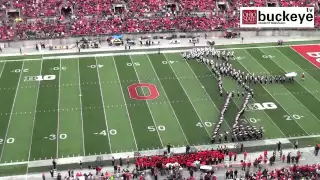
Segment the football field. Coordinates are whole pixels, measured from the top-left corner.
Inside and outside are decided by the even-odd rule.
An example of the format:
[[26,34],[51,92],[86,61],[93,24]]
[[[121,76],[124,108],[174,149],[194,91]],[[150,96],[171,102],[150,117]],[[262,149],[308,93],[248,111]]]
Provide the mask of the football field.
[[[217,82],[208,67],[194,60],[184,61],[180,53],[162,53],[154,54],[105,56],[94,55],[86,57],[76,56],[72,58],[55,57],[34,59],[29,59],[0,60],[0,163],[21,162],[56,158],[148,150],[163,148],[169,143],[176,147],[181,147],[187,145],[201,145],[210,143],[210,138],[214,125],[218,120],[220,110],[226,99],[219,96]],[[232,63],[234,68],[257,75],[283,75],[290,72],[297,72],[298,76],[294,83],[277,84],[253,85],[255,95],[243,117],[243,122],[263,126],[266,130],[264,135],[267,139],[316,135],[320,135],[320,45],[295,45],[297,46],[240,48],[235,45],[233,49],[237,58]],[[225,118],[221,131],[229,131],[239,110],[243,103],[243,98],[234,97],[231,102]],[[224,91],[238,91],[238,86],[234,81],[228,78],[223,78]],[[304,72],[306,81],[300,81],[300,75]]]

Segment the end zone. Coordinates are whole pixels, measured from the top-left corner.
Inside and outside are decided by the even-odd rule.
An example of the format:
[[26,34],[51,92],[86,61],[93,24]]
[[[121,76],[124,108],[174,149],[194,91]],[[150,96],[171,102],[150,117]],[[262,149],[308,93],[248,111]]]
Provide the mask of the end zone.
[[319,44],[317,45],[298,45],[290,46],[292,49],[303,57],[315,66],[320,69],[320,46]]

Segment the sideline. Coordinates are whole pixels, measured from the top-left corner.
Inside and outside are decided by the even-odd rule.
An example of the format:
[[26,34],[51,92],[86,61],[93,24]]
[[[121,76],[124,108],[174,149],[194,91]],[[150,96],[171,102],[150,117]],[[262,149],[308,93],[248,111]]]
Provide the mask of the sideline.
[[[158,53],[158,51],[140,51],[138,52],[130,52],[122,53],[120,54],[116,52],[114,53],[93,54],[81,55],[71,55],[53,56],[44,57],[41,59],[46,60],[55,59],[59,58],[64,59],[73,59],[77,58],[94,57],[116,56],[119,55],[136,55],[153,54]],[[293,45],[287,44],[289,45],[275,46],[265,46],[247,47],[241,47],[237,48],[237,45],[242,45],[240,44],[234,45],[236,47],[226,48],[218,48],[216,49],[225,50],[236,50],[255,49],[262,49],[269,48],[282,47],[286,47],[295,46]],[[194,48],[194,47],[190,47],[190,48],[175,50],[166,50],[160,51],[160,53],[177,53],[186,52],[186,51]],[[305,45],[319,45],[317,44],[302,44]],[[195,47],[197,48],[202,48],[200,47]]]
[[[7,62],[28,61],[39,61],[44,60],[61,59],[65,59],[74,60],[79,58],[94,57],[105,57],[109,56],[128,55],[138,55],[151,54],[155,54],[159,52],[159,51],[150,49],[140,50],[140,49],[136,51],[138,52],[117,52],[116,50],[112,52],[108,53],[101,53],[101,51],[97,51],[95,55],[93,51],[87,52],[90,54],[74,55],[67,55],[67,53],[63,54],[56,53],[59,55],[55,56],[45,56],[41,58],[29,59],[22,59],[12,60],[6,59],[0,60],[0,62]],[[291,44],[279,46],[266,46],[260,45],[262,46],[248,47],[238,47],[237,49],[237,46],[242,44],[234,44],[235,47],[225,48],[218,48],[216,49],[225,50],[234,50],[255,49],[263,49],[267,48],[286,47],[294,46],[297,44]],[[190,49],[195,48],[193,46],[191,47],[182,47],[181,49],[175,50],[164,50],[160,51],[160,53],[178,53],[185,52]],[[318,44],[300,44],[303,45],[307,46],[314,45],[320,45]],[[207,46],[196,46],[196,48],[201,48]],[[295,42],[297,41],[293,41],[291,42]],[[84,53],[86,52],[81,52]]]
[[[226,166],[231,166],[234,168],[239,168],[241,165],[241,160],[244,159],[243,154],[238,154],[238,160],[236,161],[230,161],[227,157],[223,163],[218,165],[217,170],[215,172],[219,180],[220,179],[224,179],[225,175],[225,172],[223,172]],[[302,156],[299,164],[320,164],[320,161],[314,156],[312,147],[306,147],[297,149],[301,152]],[[42,174],[39,172],[37,173],[32,173],[20,175],[6,176],[0,177],[0,180],[14,180],[41,179]],[[251,162],[259,156],[263,154],[263,153],[264,152],[261,151],[257,152],[249,153],[247,157],[246,161],[251,161]],[[282,163],[280,157],[277,157],[275,165],[273,168],[282,167],[287,167],[291,165],[289,165]],[[90,172],[94,174],[96,170],[83,169],[79,169],[75,168],[73,172],[79,172],[86,173]],[[291,148],[287,149],[284,149],[282,153],[286,154],[290,152],[294,152],[298,150]],[[106,166],[108,167],[103,167],[103,171],[106,172],[112,172],[114,167],[110,167]],[[68,173],[67,169],[63,170],[59,170],[59,173],[61,173],[63,178]],[[50,173],[46,172],[45,171],[46,177],[50,177]],[[274,150],[270,150],[269,149],[268,154],[272,154]],[[129,168],[131,171],[134,167],[133,163]],[[195,175],[198,177],[201,174],[199,173]],[[267,166],[268,168],[271,166]],[[269,163],[268,161],[267,164]]]
[[[86,162],[93,162],[97,160],[97,158],[103,158],[103,160],[111,160],[113,156],[116,159],[127,157],[134,158],[136,152],[119,152],[121,153],[105,154],[98,154],[86,156],[68,157],[56,159],[57,164],[62,165],[66,164],[79,163],[79,161]],[[269,139],[253,141],[248,141],[242,142],[244,145],[244,147],[253,147],[269,145],[274,145],[279,141],[283,144],[291,144],[290,140],[295,139],[316,138],[320,137],[320,135],[313,135],[309,136],[301,136],[286,138]],[[13,165],[28,164],[29,168],[33,167],[52,166],[52,159],[48,159],[46,160],[42,160],[17,162],[5,163],[0,164],[0,166],[8,166]],[[210,145],[204,145],[192,146],[191,149],[196,150],[212,149],[217,149],[219,145],[224,145],[230,148],[235,148],[238,143],[239,142],[235,143],[218,144]],[[147,156],[158,155],[163,154],[164,148],[159,147],[159,149],[148,150],[144,150],[137,152],[142,156]],[[173,153],[185,153],[185,147],[175,147],[171,149]]]
[[[79,163],[79,161],[82,161],[83,163],[88,162],[93,162],[102,157],[104,161],[107,160],[111,160],[113,156],[116,159],[127,157],[134,158],[135,156],[135,152],[120,152],[122,153],[104,154],[98,154],[86,156],[70,157],[56,159],[57,164],[61,165],[68,164]],[[251,147],[269,145],[274,145],[279,141],[283,144],[289,144],[290,142],[288,138],[279,138],[277,139],[250,141],[243,142],[245,148],[246,147]],[[211,145],[204,145],[192,146],[191,149],[192,150],[217,149],[220,145],[226,146],[231,149],[231,148],[235,148],[238,143],[239,142],[236,143],[217,144]],[[51,166],[52,164],[52,159],[49,159],[45,160],[39,160],[27,162],[20,162],[20,164],[28,164],[29,168],[36,167],[47,166]],[[140,156],[150,156],[163,154],[164,148],[159,147],[159,149],[147,150],[139,151]],[[185,153],[185,147],[175,147],[171,149],[172,153]],[[16,163],[9,163],[5,164],[0,164],[0,166],[12,165],[16,165]]]

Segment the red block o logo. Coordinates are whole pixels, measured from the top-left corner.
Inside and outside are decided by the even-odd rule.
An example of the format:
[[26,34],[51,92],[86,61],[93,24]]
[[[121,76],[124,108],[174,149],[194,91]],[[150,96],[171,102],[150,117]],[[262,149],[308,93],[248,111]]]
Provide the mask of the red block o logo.
[[[128,90],[130,98],[137,100],[152,100],[156,99],[159,95],[159,92],[157,88],[154,84],[146,83],[135,83],[137,84],[133,84],[129,86],[128,85]],[[139,87],[144,88],[142,87],[148,88],[149,92],[149,95],[144,95],[142,96],[138,94],[137,89]]]

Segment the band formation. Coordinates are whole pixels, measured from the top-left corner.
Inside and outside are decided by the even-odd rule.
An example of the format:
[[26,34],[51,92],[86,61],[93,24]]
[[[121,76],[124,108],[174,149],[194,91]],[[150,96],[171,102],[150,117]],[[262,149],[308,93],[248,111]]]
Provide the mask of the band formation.
[[[284,75],[273,75],[269,74],[265,75],[257,75],[244,72],[236,69],[232,67],[231,61],[238,59],[234,56],[234,51],[223,50],[219,50],[214,48],[208,47],[203,48],[195,48],[188,52],[183,53],[184,60],[195,60],[202,63],[210,68],[214,76],[218,82],[218,89],[221,98],[224,98],[223,87],[223,78],[230,78],[236,82],[238,86],[237,92],[234,91],[230,92],[225,92],[226,99],[224,104],[220,112],[219,121],[215,125],[212,132],[212,137],[211,141],[213,144],[217,142],[221,143],[223,139],[226,143],[230,137],[232,142],[238,141],[257,140],[262,139],[263,137],[264,128],[262,126],[258,127],[251,125],[244,125],[243,118],[242,118],[247,108],[250,99],[254,97],[254,91],[252,87],[256,84],[265,84],[263,85],[278,83],[290,83],[294,82],[294,77],[288,77]],[[242,106],[239,110],[234,120],[234,123],[232,127],[232,133],[227,132],[219,132],[221,127],[224,123],[224,116],[229,107],[231,99],[236,97],[240,98],[241,96],[245,99]]]

